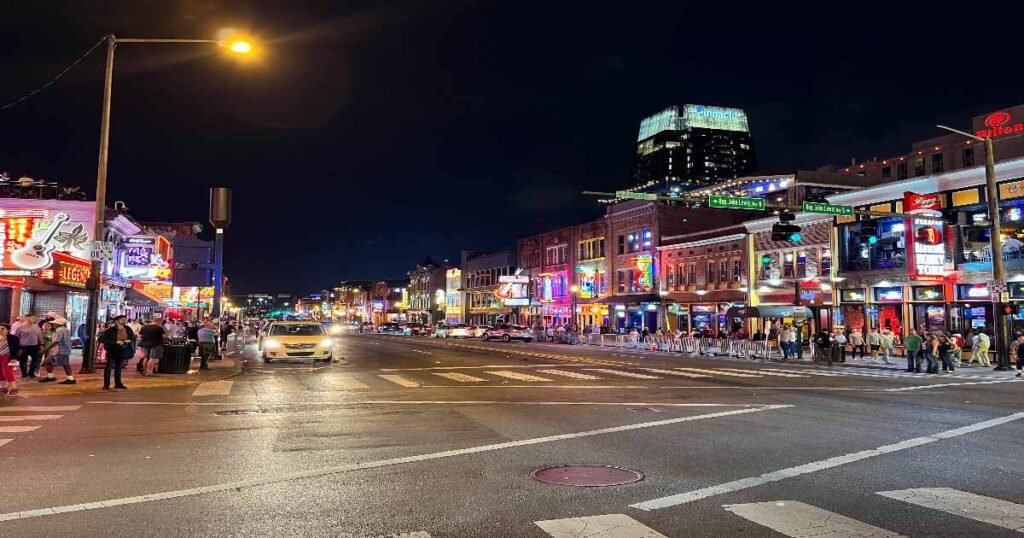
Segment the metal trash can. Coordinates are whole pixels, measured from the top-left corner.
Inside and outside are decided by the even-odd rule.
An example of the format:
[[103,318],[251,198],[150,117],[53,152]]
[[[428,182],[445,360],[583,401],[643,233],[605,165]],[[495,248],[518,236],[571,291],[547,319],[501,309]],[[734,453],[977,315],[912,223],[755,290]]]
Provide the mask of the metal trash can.
[[182,374],[187,373],[190,367],[191,359],[191,346],[187,343],[168,343],[164,345],[163,356],[159,362],[158,371],[165,374]]

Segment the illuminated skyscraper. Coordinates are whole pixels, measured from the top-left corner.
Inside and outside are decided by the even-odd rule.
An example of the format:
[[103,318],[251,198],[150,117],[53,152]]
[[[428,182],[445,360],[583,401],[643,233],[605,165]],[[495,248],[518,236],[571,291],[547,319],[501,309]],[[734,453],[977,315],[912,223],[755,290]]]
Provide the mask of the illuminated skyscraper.
[[633,184],[628,190],[652,192],[683,192],[696,188],[718,183],[724,180],[750,175],[757,167],[756,156],[745,113],[743,109],[687,104],[682,106],[672,106],[643,120],[640,127],[633,171]]

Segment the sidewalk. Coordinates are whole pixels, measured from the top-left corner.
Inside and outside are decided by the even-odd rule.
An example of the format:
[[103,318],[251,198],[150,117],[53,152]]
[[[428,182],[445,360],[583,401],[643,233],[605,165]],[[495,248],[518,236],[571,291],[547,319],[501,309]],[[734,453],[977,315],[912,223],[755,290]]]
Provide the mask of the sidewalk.
[[[210,371],[199,371],[199,358],[193,359],[190,369],[186,374],[161,374],[150,377],[139,374],[136,369],[136,361],[132,360],[122,371],[122,380],[129,391],[152,388],[160,388],[189,385],[229,378],[239,373],[242,359],[238,349],[227,351],[223,360],[210,361]],[[38,379],[45,377],[45,370],[40,366],[40,378],[36,379],[18,379],[19,397],[50,396],[103,392],[102,388],[104,365],[98,365],[94,374],[80,374],[82,355],[78,349],[71,357],[71,368],[77,382],[75,385],[61,385],[57,383],[40,383]],[[62,368],[58,367],[53,370],[58,381],[63,381],[65,377]]]

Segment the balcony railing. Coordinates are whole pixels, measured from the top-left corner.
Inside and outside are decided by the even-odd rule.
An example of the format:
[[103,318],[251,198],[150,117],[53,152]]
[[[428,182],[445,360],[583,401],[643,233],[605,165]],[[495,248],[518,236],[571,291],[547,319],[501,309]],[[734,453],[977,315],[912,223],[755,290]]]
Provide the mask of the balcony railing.
[[80,200],[86,200],[86,193],[76,186],[61,185],[55,182],[34,181],[30,182],[6,179],[0,179],[0,198],[39,199]]
[[[966,250],[962,251],[962,261],[965,263],[980,262],[992,262],[992,252],[990,247],[987,247],[979,250]],[[1004,246],[1002,260],[1007,261],[1024,259],[1024,250],[1020,247],[1008,247]]]

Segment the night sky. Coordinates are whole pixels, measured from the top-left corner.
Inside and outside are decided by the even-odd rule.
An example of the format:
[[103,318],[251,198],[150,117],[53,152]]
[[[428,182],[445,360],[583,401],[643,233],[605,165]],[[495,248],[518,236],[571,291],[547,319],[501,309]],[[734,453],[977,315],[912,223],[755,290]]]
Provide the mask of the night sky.
[[[851,2],[833,13],[789,13],[779,4],[652,2],[347,2],[159,0],[65,2],[6,0],[0,18],[0,101],[7,103],[42,85],[111,31],[120,37],[212,37],[221,26],[245,29],[258,36],[266,52],[259,63],[241,64],[204,45],[121,45],[117,52],[108,201],[123,200],[141,220],[206,220],[208,188],[217,184],[235,189],[234,221],[227,231],[226,268],[235,292],[305,293],[346,279],[397,278],[426,256],[456,261],[459,251],[511,249],[516,238],[597,217],[602,208],[578,191],[626,187],[639,120],[672,104],[694,103],[745,108],[763,169],[782,171],[905,153],[913,141],[939,135],[935,122],[968,128],[972,115],[1024,103],[1024,77],[1015,40],[996,42],[983,54],[991,24],[961,19],[981,13],[964,5],[957,14],[940,4],[917,10],[897,3]],[[94,189],[104,55],[102,46],[51,88],[0,114],[0,170]],[[1003,3],[993,20],[1015,20],[1015,15]]]

